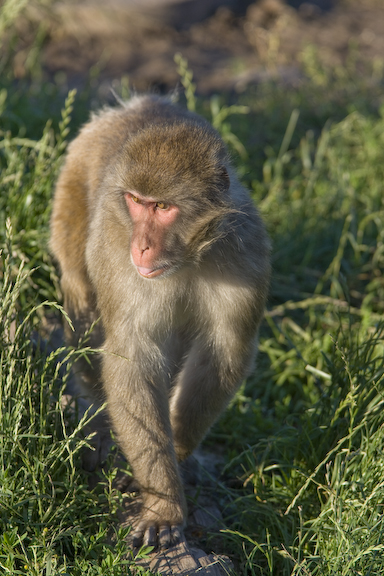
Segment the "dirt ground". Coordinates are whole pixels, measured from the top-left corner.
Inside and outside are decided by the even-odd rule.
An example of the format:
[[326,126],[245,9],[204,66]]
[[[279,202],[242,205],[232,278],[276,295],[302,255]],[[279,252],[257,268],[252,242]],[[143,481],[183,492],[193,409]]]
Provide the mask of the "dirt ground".
[[[25,74],[25,63],[30,53],[30,38],[38,23],[44,37],[43,48],[43,67],[50,76],[66,73],[70,85],[81,86],[93,65],[101,70],[100,81],[109,85],[115,80],[127,75],[131,87],[140,91],[149,89],[163,91],[173,90],[179,81],[173,55],[179,51],[188,60],[189,66],[193,71],[198,93],[205,94],[223,90],[241,92],[251,83],[259,82],[270,75],[293,83],[299,76],[300,53],[307,44],[317,45],[321,58],[330,63],[345,63],[351,48],[357,48],[361,62],[372,62],[378,69],[384,63],[384,0],[311,0],[317,4],[292,0],[289,5],[285,0],[260,0],[248,6],[244,16],[234,15],[227,7],[220,7],[211,17],[189,26],[174,26],[153,17],[153,12],[134,14],[124,2],[103,2],[92,1],[72,3],[68,0],[44,9],[30,8],[28,20],[19,24],[19,47],[15,60],[15,72],[19,77]],[[328,8],[322,11],[319,5]]]

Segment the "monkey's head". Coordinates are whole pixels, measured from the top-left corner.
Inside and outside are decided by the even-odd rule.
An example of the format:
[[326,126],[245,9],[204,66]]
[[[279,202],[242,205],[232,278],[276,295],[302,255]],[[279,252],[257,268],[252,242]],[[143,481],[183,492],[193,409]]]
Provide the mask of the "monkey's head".
[[224,145],[214,130],[207,125],[193,121],[185,121],[164,125],[154,124],[133,135],[126,143],[119,164],[119,187],[122,191],[132,228],[131,239],[131,259],[140,275],[149,279],[168,275],[183,266],[199,260],[204,252],[221,234],[220,229],[227,215],[232,211],[229,192],[230,182],[226,167],[227,155]]

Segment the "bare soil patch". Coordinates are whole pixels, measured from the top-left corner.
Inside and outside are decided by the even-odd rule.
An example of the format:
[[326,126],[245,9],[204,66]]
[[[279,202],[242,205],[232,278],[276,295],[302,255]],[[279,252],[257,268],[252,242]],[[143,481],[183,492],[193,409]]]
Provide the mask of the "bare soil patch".
[[166,91],[174,89],[179,81],[173,55],[179,51],[187,58],[200,94],[224,90],[243,91],[247,85],[272,76],[291,82],[297,79],[301,52],[309,43],[316,46],[322,59],[330,64],[345,64],[353,46],[357,52],[361,63],[374,63],[379,67],[384,57],[384,6],[381,0],[336,0],[332,3],[320,0],[316,2],[329,10],[323,10],[311,2],[296,2],[296,8],[289,5],[283,0],[259,0],[248,7],[244,16],[236,16],[226,7],[219,8],[214,15],[185,29],[181,29],[153,18],[152,12],[135,14],[122,2],[110,2],[102,4],[97,2],[61,2],[44,11],[38,10],[30,11],[28,18],[19,23],[19,45],[15,60],[15,72],[22,77],[30,48],[30,39],[38,21],[46,33],[42,55],[43,67],[50,76],[65,72],[70,85],[80,85],[85,81],[92,66],[100,66],[100,80],[109,84],[115,79],[128,75],[131,86],[140,91],[151,89]]

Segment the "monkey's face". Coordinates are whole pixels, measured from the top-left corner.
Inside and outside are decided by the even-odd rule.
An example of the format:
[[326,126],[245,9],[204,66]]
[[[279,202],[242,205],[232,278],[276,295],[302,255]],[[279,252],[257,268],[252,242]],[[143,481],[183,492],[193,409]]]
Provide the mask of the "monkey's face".
[[133,135],[125,144],[120,157],[113,170],[118,192],[123,191],[131,223],[131,259],[139,274],[148,279],[167,276],[183,267],[199,261],[203,251],[211,242],[219,223],[228,212],[229,188],[230,183],[225,164],[225,151],[218,136],[204,127],[186,122],[181,124],[152,125]]
[[131,239],[131,255],[132,261],[140,275],[146,278],[153,278],[164,274],[172,269],[172,264],[167,256],[166,245],[170,230],[174,228],[179,212],[178,207],[159,200],[142,196],[138,192],[134,191],[125,193],[124,197],[128,208],[133,225],[133,231]]

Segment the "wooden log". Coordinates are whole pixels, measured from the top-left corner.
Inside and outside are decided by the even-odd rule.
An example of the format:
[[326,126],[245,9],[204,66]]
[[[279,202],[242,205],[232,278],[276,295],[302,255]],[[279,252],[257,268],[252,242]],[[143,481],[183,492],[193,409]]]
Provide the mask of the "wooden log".
[[[212,553],[208,554],[196,547],[189,545],[185,536],[179,543],[168,549],[153,550],[145,559],[137,559],[137,564],[146,569],[150,569],[155,574],[160,574],[164,576],[225,576],[234,575],[233,566],[228,557]],[[193,525],[192,529],[200,526],[203,530],[214,526],[221,517],[220,510],[211,502],[206,510],[197,503],[189,517]],[[134,496],[126,494],[124,500],[124,509],[119,515],[119,519],[122,526],[135,526],[139,519],[142,502],[139,493]],[[128,545],[132,545],[128,535]]]
[[164,576],[190,576],[194,575],[199,576],[223,576],[233,574],[231,564],[228,558],[212,554],[207,555],[204,551],[189,546],[185,538],[181,542],[169,549],[154,553],[148,565],[151,571],[156,572]]

